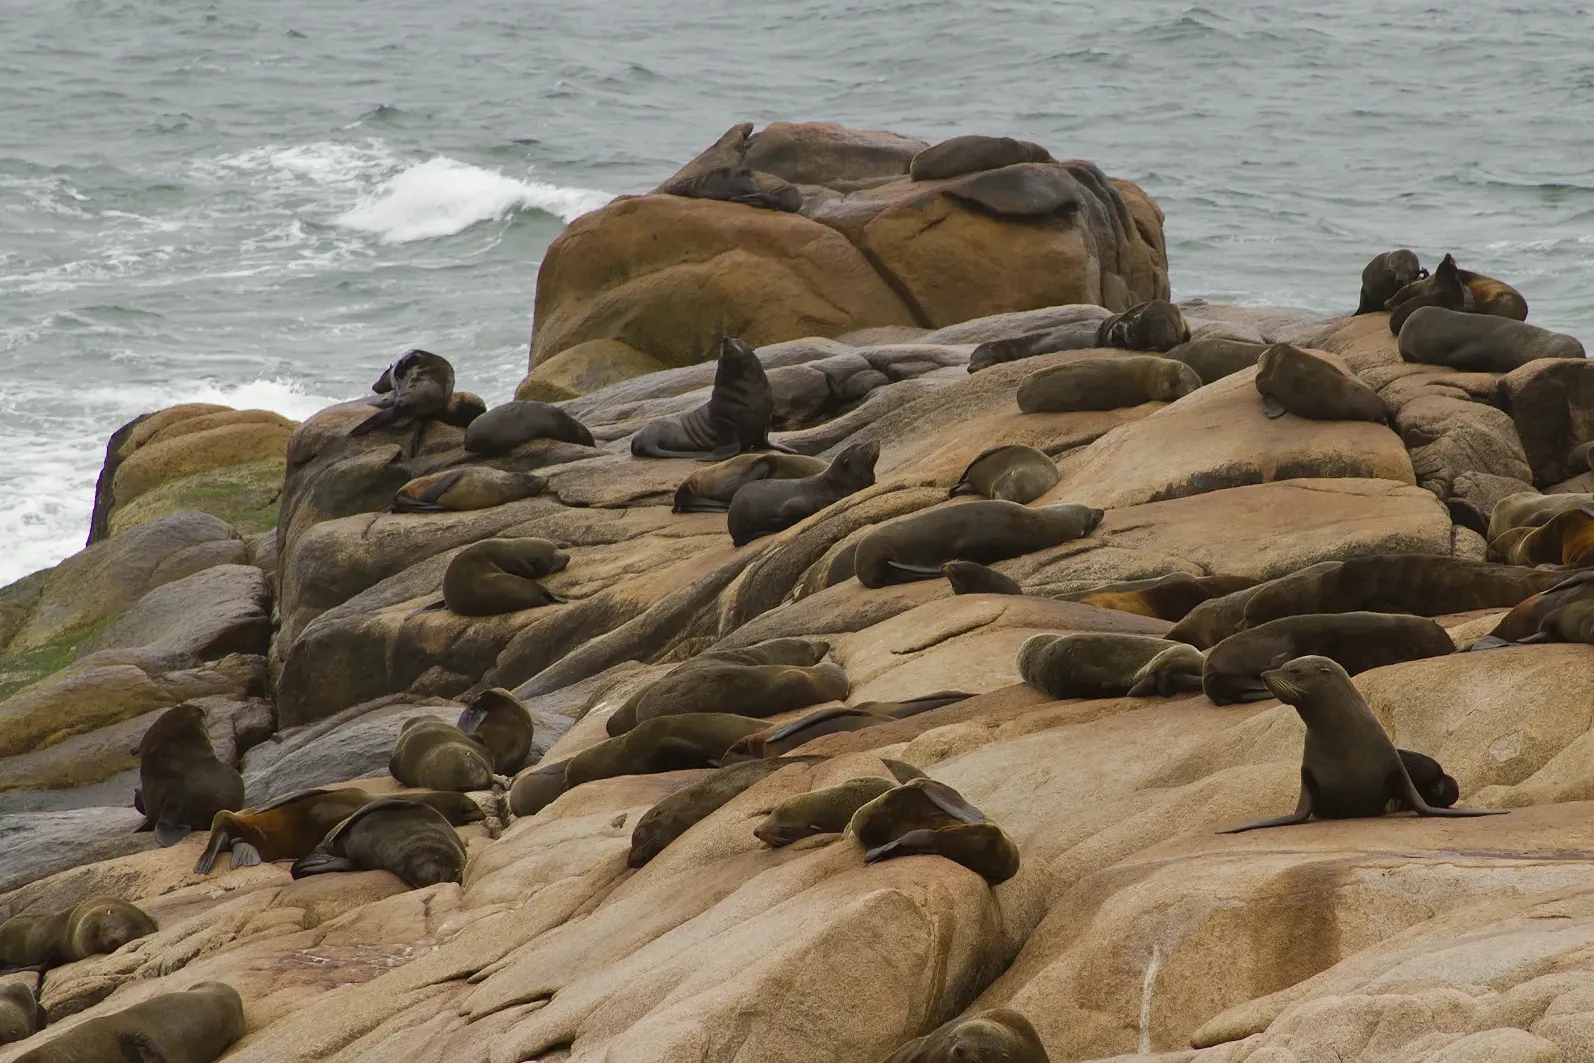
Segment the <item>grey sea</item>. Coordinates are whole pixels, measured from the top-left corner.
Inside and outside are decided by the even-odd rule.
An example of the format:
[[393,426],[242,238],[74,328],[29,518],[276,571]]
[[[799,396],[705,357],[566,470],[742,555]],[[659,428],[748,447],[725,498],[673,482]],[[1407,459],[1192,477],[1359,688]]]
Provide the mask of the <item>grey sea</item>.
[[1587,4],[1560,0],[1486,6],[1367,0],[1282,4],[1235,0],[1208,8],[1167,0],[782,0],[754,5],[720,0],[583,0],[490,5],[391,0],[172,3],[153,0],[0,0],[0,548],[0,585],[81,548],[107,433],[140,412],[187,400],[269,408],[297,417],[362,391],[397,351],[420,344],[452,358],[464,387],[502,402],[524,371],[538,259],[565,222],[619,194],[648,189],[738,120],[825,119],[934,139],[965,132],[1018,135],[1140,182],[1165,208],[1175,296],[1342,311],[1355,305],[1361,266],[1377,251],[1409,245],[1430,262],[1452,250],[1464,266],[1509,279],[1529,296],[1534,322],[1594,340],[1594,24]]

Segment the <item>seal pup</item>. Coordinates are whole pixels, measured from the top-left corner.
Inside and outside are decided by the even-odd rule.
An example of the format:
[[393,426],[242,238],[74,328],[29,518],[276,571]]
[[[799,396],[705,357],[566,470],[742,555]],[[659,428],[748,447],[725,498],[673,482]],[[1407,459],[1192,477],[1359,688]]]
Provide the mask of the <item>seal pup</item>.
[[885,1059],[882,1063],[1050,1063],[1049,1057],[1033,1025],[1018,1011],[1008,1008],[999,1008],[950,1020],[930,1033],[907,1043]]
[[1428,271],[1421,267],[1418,256],[1410,249],[1399,249],[1378,254],[1363,269],[1359,304],[1355,316],[1385,310],[1389,300],[1405,287],[1429,276]]
[[132,903],[113,896],[97,895],[47,916],[23,915],[14,917],[0,925],[0,968],[33,969],[41,973],[57,966],[78,961],[93,955],[110,954],[128,943],[156,932],[159,927],[149,915]]
[[895,583],[937,578],[947,560],[967,560],[988,564],[1053,547],[1089,534],[1099,525],[1105,511],[1076,504],[1062,504],[1031,508],[1001,500],[979,500],[938,507],[879,526],[861,539],[854,554],[855,573],[865,587],[876,588]]
[[1059,481],[1060,474],[1052,458],[1036,448],[1022,445],[1004,445],[985,450],[968,465],[949,492],[949,496],[974,495],[1026,505],[1043,495]]
[[1246,577],[1224,575],[1196,576],[1182,572],[1171,572],[1157,577],[1119,582],[1055,596],[1059,600],[1069,601],[1174,622],[1182,621],[1193,609],[1207,601],[1256,586],[1259,581]]
[[817,756],[796,756],[747,761],[716,769],[709,775],[662,799],[639,818],[633,830],[627,865],[632,868],[643,867],[685,832],[758,782],[784,767],[819,763],[827,758]]
[[1208,384],[1256,365],[1269,344],[1255,343],[1221,337],[1201,337],[1193,339],[1166,352],[1165,357],[1182,362],[1195,371],[1203,385]]
[[1097,338],[1100,322],[1094,320],[1067,323],[1015,336],[981,342],[971,353],[966,372],[972,374],[999,364],[1052,353],[1093,348],[1098,346]]
[[494,773],[512,776],[523,767],[534,743],[534,721],[524,705],[509,691],[502,688],[491,688],[479,694],[461,714],[457,723],[460,732],[476,741],[488,751]]
[[1400,334],[1398,349],[1406,362],[1437,365],[1465,371],[1507,373],[1541,358],[1584,358],[1584,347],[1575,337],[1558,333],[1506,317],[1464,313],[1454,308],[1426,306],[1412,312]]
[[194,830],[207,828],[217,812],[238,810],[244,806],[244,784],[238,771],[218,758],[206,730],[203,711],[193,704],[183,704],[167,711],[150,727],[139,744],[140,787],[135,799],[146,818],[134,833],[153,830],[158,843],[165,848],[177,843]]
[[941,567],[942,574],[947,578],[955,595],[983,593],[992,594],[1021,595],[1025,593],[1021,584],[1006,575],[984,565],[965,560],[953,560],[944,563]]
[[940,142],[919,152],[910,159],[908,174],[916,182],[950,179],[968,174],[1021,163],[1041,163],[1053,161],[1049,152],[1038,144],[1013,138],[976,135],[960,135]]
[[768,433],[774,408],[774,395],[762,365],[753,349],[738,339],[726,337],[721,340],[714,382],[709,401],[688,413],[657,418],[643,426],[631,439],[630,448],[633,456],[652,458],[693,458],[706,461],[719,461],[747,451],[779,449],[769,442]]
[[631,774],[645,774],[705,767],[716,767],[730,746],[740,739],[767,726],[762,719],[719,712],[697,712],[662,716],[644,720],[627,732],[581,751],[565,762],[564,787],[568,789],[599,779]]
[[459,792],[488,790],[493,784],[494,767],[484,744],[470,738],[457,727],[431,716],[418,716],[405,721],[395,743],[388,766],[394,779],[407,786]]
[[866,864],[904,855],[926,854],[944,856],[981,875],[993,886],[1012,877],[1019,868],[1019,851],[1009,837],[950,786],[927,778],[913,780],[891,789],[857,809],[847,828],[864,848]]
[[546,764],[540,764],[519,774],[513,781],[508,796],[509,809],[514,816],[524,818],[535,814],[559,797],[567,788],[565,775],[568,759]]
[[156,995],[116,1012],[82,1021],[17,1057],[14,1063],[213,1063],[242,1036],[246,1030],[243,1003],[237,991],[223,982],[198,982],[183,991]]
[[1327,657],[1307,654],[1261,674],[1269,694],[1294,707],[1306,726],[1299,801],[1295,813],[1217,832],[1229,834],[1263,828],[1306,823],[1310,819],[1370,818],[1383,815],[1392,803],[1398,809],[1415,811],[1419,816],[1464,817],[1504,814],[1500,811],[1434,807],[1416,789],[1404,763],[1380,722],[1351,682],[1345,669]]
[[482,466],[467,466],[412,479],[396,492],[390,510],[395,513],[417,513],[470,511],[494,507],[537,495],[546,487],[545,479],[530,473],[503,471]]
[[727,526],[734,545],[740,547],[758,538],[778,533],[852,494],[875,484],[874,467],[879,455],[879,444],[872,441],[848,445],[822,473],[801,479],[765,479],[748,483],[736,492],[728,510]]
[[415,889],[443,882],[461,882],[466,856],[465,847],[452,825],[437,810],[426,804],[401,798],[386,798],[370,802],[337,825],[313,851],[295,861],[290,872],[294,879],[325,873],[352,871],[387,870]]
[[1265,351],[1258,362],[1255,385],[1262,398],[1263,411],[1268,418],[1275,419],[1289,413],[1308,419],[1326,421],[1369,421],[1388,424],[1388,410],[1384,402],[1370,387],[1325,357],[1289,344],[1274,344]]
[[1271,696],[1261,673],[1302,655],[1329,657],[1351,674],[1394,663],[1450,654],[1456,649],[1449,634],[1433,620],[1414,616],[1352,611],[1348,612],[1285,617],[1237,632],[1216,645],[1206,655],[1201,689],[1215,705],[1263,700]]
[[1434,306],[1460,312],[1465,306],[1466,290],[1459,277],[1454,255],[1446,254],[1430,276],[1411,282],[1390,297],[1385,306],[1391,313],[1389,325],[1392,334],[1399,336],[1407,319],[1416,311],[1425,307]]
[[844,668],[834,662],[825,661],[812,666],[770,665],[746,665],[730,662],[709,662],[690,669],[680,670],[653,684],[637,702],[632,713],[638,725],[654,718],[686,714],[712,712],[730,713],[745,717],[766,717],[846,697],[850,687]]
[[802,206],[801,192],[794,185],[779,179],[770,181],[768,188],[751,169],[742,165],[727,165],[689,172],[673,179],[656,189],[657,193],[696,199],[705,199],[736,203],[752,207],[783,212],[798,212]]
[[1448,808],[1453,806],[1459,798],[1459,786],[1456,780],[1447,774],[1435,759],[1419,752],[1397,748],[1397,753],[1418,792],[1429,805],[1438,808]]
[[18,981],[13,981],[0,986],[0,1046],[25,1039],[45,1026],[45,1015],[35,999],[33,988]]
[[595,446],[594,436],[584,425],[559,407],[545,402],[521,400],[515,400],[489,410],[472,421],[465,434],[463,445],[471,453],[490,455],[504,454],[531,440],[548,439],[589,447]]
[[1087,357],[1034,372],[1025,378],[1017,388],[1016,399],[1020,411],[1027,414],[1112,410],[1137,406],[1147,402],[1171,402],[1190,394],[1201,386],[1200,378],[1190,367],[1179,361],[1159,356],[1130,356],[1126,357]]
[[1179,308],[1169,301],[1157,299],[1137,304],[1124,311],[1106,318],[1098,326],[1095,346],[1144,351],[1166,352],[1191,339],[1191,331]]
[[1127,697],[1173,697],[1180,693],[1200,691],[1205,659],[1201,651],[1185,643],[1173,642],[1168,648],[1159,653],[1134,673]]
[[1512,643],[1562,642],[1594,644],[1594,570],[1585,569],[1567,577],[1550,589],[1525,600],[1503,617],[1490,634],[1469,648],[1475,651],[1495,648]]
[[350,436],[359,437],[380,429],[415,427],[407,448],[401,447],[403,456],[412,457],[418,452],[427,420],[438,418],[448,407],[454,391],[455,375],[451,362],[441,356],[416,348],[407,352],[386,371],[372,389],[384,394],[375,404],[379,410],[349,431]]
[[1528,303],[1518,290],[1502,281],[1476,272],[1458,269],[1457,274],[1464,287],[1464,310],[1473,313],[1511,318],[1520,321],[1525,321],[1528,315]]
[[1118,633],[1089,632],[1064,635],[1045,633],[1030,636],[1021,646],[1017,660],[1019,674],[1025,683],[1055,699],[1124,697],[1149,678],[1141,670],[1167,650],[1178,655],[1165,659],[1161,671],[1143,688],[1148,692],[1161,688],[1170,692],[1200,690],[1202,657],[1193,647],[1150,636]]
[[727,750],[724,760],[728,762],[749,758],[767,758],[787,753],[808,742],[828,734],[865,729],[872,726],[895,722],[897,717],[855,707],[838,707],[811,713],[799,719],[765,729],[740,739]]
[[753,454],[741,454],[693,473],[677,487],[672,506],[672,512],[727,512],[739,488],[756,481],[786,479],[803,479],[823,472],[831,466],[822,459],[805,455],[768,452]]
[[805,838],[822,834],[843,832],[859,808],[897,786],[896,781],[875,777],[861,777],[833,786],[794,796],[775,806],[753,831],[754,836],[772,849],[788,846]]
[[512,612],[566,601],[537,582],[540,578],[565,570],[570,557],[546,539],[529,538],[489,539],[466,546],[449,561],[442,582],[443,601],[449,610],[461,616],[486,616]]

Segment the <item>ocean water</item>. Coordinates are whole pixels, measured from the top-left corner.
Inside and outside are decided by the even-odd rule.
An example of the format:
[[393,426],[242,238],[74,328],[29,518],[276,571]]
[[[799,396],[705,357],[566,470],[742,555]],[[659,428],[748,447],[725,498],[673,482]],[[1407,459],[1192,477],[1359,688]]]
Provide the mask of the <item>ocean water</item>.
[[1023,136],[1142,183],[1165,208],[1175,295],[1336,311],[1354,306],[1361,267],[1377,251],[1410,245],[1431,264],[1444,253],[1522,287],[1540,324],[1594,338],[1594,59],[1589,8],[1567,0],[1489,6],[1348,0],[1281,5],[1243,0],[1207,7],[1169,0],[870,0],[786,0],[756,6],[722,0],[611,0],[482,7],[405,1],[162,4],[153,0],[0,1],[0,568],[1,585],[81,547],[106,435],[135,414],[186,400],[275,409],[295,418],[361,392],[398,351],[421,344],[454,360],[462,386],[502,402],[524,372],[536,269],[542,252],[568,220],[618,194],[648,189],[738,120],[824,119],[937,139],[966,131]]

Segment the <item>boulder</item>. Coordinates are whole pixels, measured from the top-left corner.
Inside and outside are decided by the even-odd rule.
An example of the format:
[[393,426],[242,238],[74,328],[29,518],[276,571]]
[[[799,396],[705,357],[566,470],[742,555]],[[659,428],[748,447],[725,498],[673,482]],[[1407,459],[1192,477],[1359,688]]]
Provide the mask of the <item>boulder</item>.
[[621,381],[648,375],[667,368],[665,364],[618,339],[591,339],[567,348],[535,366],[516,389],[516,399],[556,402],[584,395]]
[[103,629],[92,643],[96,650],[142,647],[150,651],[207,660],[233,653],[264,654],[270,637],[270,592],[262,571],[250,565],[228,564],[213,566],[150,591]]
[[7,856],[0,864],[0,893],[12,891],[29,883],[68,869],[154,848],[156,844],[152,833],[133,833],[144,817],[130,807],[114,808],[85,808],[67,811],[35,811],[0,816],[0,844]]
[[1502,404],[1511,417],[1532,474],[1532,482],[1542,488],[1556,484],[1583,470],[1569,467],[1567,457],[1576,446],[1594,439],[1594,363],[1582,358],[1562,359],[1537,359],[1501,378]]

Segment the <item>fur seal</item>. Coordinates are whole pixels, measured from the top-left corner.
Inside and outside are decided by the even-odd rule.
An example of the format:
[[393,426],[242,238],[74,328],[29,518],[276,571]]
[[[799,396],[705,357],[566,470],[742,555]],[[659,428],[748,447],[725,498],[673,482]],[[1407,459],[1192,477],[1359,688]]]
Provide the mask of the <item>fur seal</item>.
[[768,452],[755,454],[741,454],[693,473],[677,488],[672,507],[672,512],[726,512],[739,489],[752,482],[766,480],[802,479],[822,473],[831,466],[822,459],[803,455]]
[[535,474],[503,471],[481,466],[467,466],[412,479],[395,494],[391,507],[393,513],[416,513],[477,510],[489,508],[537,495],[546,487],[546,481]]
[[1203,337],[1193,339],[1166,352],[1166,357],[1182,362],[1195,371],[1204,386],[1255,365],[1269,345],[1219,337]]
[[763,182],[750,168],[740,165],[728,165],[690,172],[674,179],[659,187],[656,192],[689,198],[716,200],[741,204],[757,208],[785,212],[798,212],[802,206],[801,192],[794,185],[779,179]]
[[1295,813],[1218,832],[1228,833],[1305,823],[1314,816],[1321,819],[1378,817],[1391,806],[1416,812],[1419,816],[1462,817],[1502,814],[1494,811],[1434,807],[1416,789],[1404,763],[1384,729],[1339,664],[1325,656],[1307,655],[1261,674],[1269,694],[1294,707],[1307,728],[1301,771],[1301,793]]
[[401,798],[385,798],[367,804],[334,827],[313,851],[295,861],[290,872],[294,879],[331,872],[387,870],[415,889],[446,881],[461,882],[466,856],[464,844],[446,818],[430,805]]
[[1459,785],[1454,778],[1445,773],[1441,765],[1433,758],[1418,752],[1397,748],[1397,753],[1418,792],[1429,805],[1438,808],[1448,808],[1453,806],[1459,798]]
[[1385,307],[1390,311],[1389,326],[1392,334],[1399,336],[1407,319],[1418,309],[1433,306],[1460,312],[1465,307],[1466,290],[1459,277],[1454,255],[1446,254],[1430,276],[1411,282],[1402,288],[1386,302]]
[[1031,508],[1003,500],[979,500],[938,507],[885,524],[866,534],[858,544],[853,558],[857,577],[865,587],[878,588],[889,584],[936,578],[947,560],[968,560],[986,564],[1050,548],[1087,535],[1099,525],[1104,511],[1076,504],[1063,504]]
[[654,687],[666,683],[675,684],[661,688],[658,697],[665,700],[673,699],[672,691],[688,688],[680,674],[699,667],[733,665],[752,666],[787,665],[804,668],[816,665],[829,653],[830,645],[822,640],[796,637],[769,639],[743,649],[707,650],[673,668],[658,680],[634,692],[625,704],[615,711],[606,722],[606,732],[612,736],[619,736],[636,725],[640,705],[649,698]]
[[552,802],[567,789],[565,775],[568,759],[544,764],[518,774],[511,786],[508,797],[509,811],[516,817],[527,817],[535,814]]
[[1025,593],[1022,585],[1010,577],[984,565],[969,561],[953,560],[944,563],[941,567],[942,574],[947,578],[955,595],[972,594],[990,594],[1021,595]]
[[1537,528],[1561,513],[1594,504],[1594,494],[1572,493],[1540,494],[1534,490],[1510,495],[1497,501],[1491,513],[1486,537],[1491,543],[1510,529],[1522,527]]
[[845,671],[839,665],[827,660],[812,666],[770,665],[746,665],[730,662],[716,661],[677,671],[652,685],[636,703],[633,714],[638,725],[654,718],[693,713],[719,712],[748,717],[766,717],[846,697],[850,687]]
[[[210,874],[221,852],[230,852],[230,867],[237,868],[286,859],[297,859],[310,853],[334,827],[366,805],[380,799],[360,788],[327,789],[319,788],[293,793],[258,807],[238,812],[220,812],[213,821],[207,847],[195,865],[194,874]],[[452,790],[402,793],[402,799],[430,805],[454,825],[461,826],[485,819],[485,813],[471,798]]]
[[1525,321],[1528,314],[1528,303],[1517,289],[1497,279],[1471,271],[1457,269],[1457,275],[1464,287],[1464,310],[1473,313],[1511,318],[1520,321]]
[[1370,387],[1325,357],[1289,344],[1274,344],[1266,349],[1257,364],[1255,386],[1261,396],[1264,413],[1268,418],[1278,418],[1288,413],[1311,420],[1330,421],[1370,421],[1387,425],[1389,413],[1384,402]]
[[886,1059],[882,1063],[1050,1063],[1049,1057],[1034,1027],[1022,1014],[1010,1008],[1000,1008],[950,1020],[930,1033],[907,1043]]
[[1298,657],[1321,655],[1332,659],[1351,674],[1399,662],[1454,653],[1455,645],[1443,628],[1429,618],[1353,611],[1340,613],[1283,617],[1239,632],[1223,640],[1206,654],[1201,687],[1214,705],[1263,700],[1271,696],[1261,677],[1263,672]]
[[113,953],[128,943],[156,932],[158,927],[151,917],[132,903],[112,896],[98,895],[47,916],[24,915],[14,917],[0,925],[0,968],[32,968],[41,972],[94,955]]
[[[1017,659],[1019,674],[1025,683],[1055,699],[1123,697],[1144,682],[1143,691],[1165,694],[1201,689],[1202,655],[1191,646],[1150,636],[1113,633],[1089,632],[1065,635],[1047,634],[1032,635],[1022,644]],[[1155,675],[1141,675],[1143,669],[1166,651],[1174,651]]]
[[146,818],[134,833],[153,830],[161,847],[174,845],[194,830],[207,828],[217,812],[238,810],[244,805],[244,786],[240,773],[217,757],[205,727],[203,710],[192,704],[183,704],[167,711],[150,727],[140,743],[140,787],[136,797]]
[[1584,347],[1576,338],[1505,317],[1465,313],[1453,308],[1424,306],[1411,313],[1399,335],[1398,349],[1406,362],[1437,365],[1465,371],[1508,373],[1540,358],[1584,358]]
[[469,392],[455,391],[442,411],[434,419],[458,428],[467,429],[478,417],[487,412],[486,402],[478,396]]
[[827,758],[816,756],[773,757],[723,767],[661,800],[639,818],[634,828],[627,863],[630,868],[643,867],[685,832],[758,782],[784,767],[817,763]]
[[[1537,527],[1529,530],[1512,544],[1507,552],[1507,560],[1516,565],[1556,565],[1579,569],[1594,563],[1594,505],[1586,505],[1560,513]],[[1552,579],[1560,574],[1549,574]]]
[[156,995],[116,1012],[85,1020],[17,1057],[15,1063],[213,1063],[242,1036],[246,1030],[243,1003],[237,991],[223,982],[198,982],[183,991]]
[[895,721],[896,717],[862,708],[838,707],[811,713],[797,720],[770,727],[740,739],[727,750],[725,759],[764,758],[786,754],[806,743],[827,734],[858,730]]
[[625,733],[583,750],[565,762],[564,783],[567,790],[594,780],[630,774],[648,774],[692,768],[719,767],[719,761],[736,741],[767,726],[762,719],[717,712],[696,712],[661,716],[644,720]]
[[407,352],[387,370],[372,388],[383,396],[373,404],[379,408],[377,412],[350,430],[350,436],[359,437],[379,429],[415,427],[405,453],[408,457],[417,453],[427,420],[438,418],[448,407],[454,392],[455,374],[452,365],[444,357],[416,348]]
[[916,779],[888,791],[859,808],[848,825],[863,847],[867,864],[902,855],[929,854],[944,856],[979,874],[993,885],[1011,878],[1019,868],[1019,852],[1010,838],[951,787],[927,778]]
[[0,1046],[23,1040],[44,1027],[45,1021],[43,1009],[38,1006],[32,988],[20,982],[13,981],[0,986]]
[[1179,308],[1169,301],[1157,299],[1137,304],[1124,311],[1104,319],[1098,326],[1095,346],[1144,351],[1166,352],[1190,340],[1191,331]]
[[778,804],[753,831],[754,836],[771,848],[780,848],[814,835],[843,832],[859,808],[897,786],[896,781],[873,777],[854,778],[839,785],[794,796]]
[[405,786],[460,792],[488,790],[492,785],[494,771],[489,753],[483,744],[468,737],[457,727],[431,716],[419,716],[406,720],[397,738],[389,763],[390,774]]
[[568,565],[569,556],[547,540],[538,538],[489,539],[467,546],[453,557],[446,568],[442,583],[443,600],[448,609],[461,616],[484,616],[502,614],[566,601],[537,582],[542,577],[562,571]]
[[1013,138],[976,135],[963,135],[950,138],[918,152],[910,161],[908,173],[914,182],[949,179],[973,173],[1021,163],[1041,163],[1053,161],[1050,153],[1038,144]]
[[1093,348],[1098,347],[1097,336],[1101,322],[1094,320],[1067,323],[1015,336],[981,342],[971,353],[966,372],[972,374],[999,364],[1052,353]]
[[466,432],[463,443],[465,450],[476,454],[499,455],[511,451],[521,444],[537,439],[550,439],[592,448],[595,442],[591,432],[580,422],[559,407],[545,402],[516,400],[491,409],[473,420]]
[[[1196,605],[1165,634],[1168,639],[1187,643],[1203,650],[1209,649],[1240,630],[1244,625],[1244,610],[1249,601],[1265,583],[1260,583],[1223,594]],[[1298,571],[1291,576],[1298,576],[1329,570],[1338,562],[1321,562]]]
[[1594,644],[1594,570],[1586,569],[1566,577],[1550,589],[1525,600],[1510,611],[1486,638],[1471,646],[1473,650],[1489,649],[1512,643],[1558,642]]
[[1034,372],[1025,378],[1018,387],[1016,397],[1019,409],[1026,414],[1113,410],[1136,406],[1152,401],[1172,402],[1189,394],[1201,386],[1200,377],[1184,363],[1160,356],[1130,356],[1126,357],[1087,357]]
[[767,438],[774,407],[773,393],[762,365],[753,349],[738,339],[726,337],[721,341],[713,387],[707,403],[687,413],[662,417],[649,422],[631,438],[630,449],[633,456],[652,458],[693,458],[717,462],[746,451],[775,449]]
[[822,473],[800,479],[764,479],[748,483],[735,493],[728,511],[727,526],[735,546],[743,546],[757,538],[778,533],[852,494],[875,484],[874,468],[879,456],[879,443],[872,442],[849,444]]
[[1258,581],[1245,577],[1224,575],[1196,576],[1182,572],[1173,572],[1152,578],[1114,583],[1057,596],[1058,599],[1174,622],[1182,621],[1193,609],[1207,601],[1256,586]]
[[1383,252],[1375,257],[1363,269],[1359,304],[1355,314],[1360,315],[1384,310],[1389,300],[1408,285],[1428,277],[1428,271],[1421,267],[1418,256],[1408,248]]
[[1043,495],[1059,481],[1060,474],[1052,458],[1036,448],[1022,445],[1004,445],[982,451],[965,469],[957,482],[950,489],[949,496],[974,495],[1026,505]]
[[534,725],[532,717],[523,704],[509,691],[502,688],[492,688],[480,693],[460,715],[457,726],[460,731],[480,744],[488,751],[494,773],[512,776],[523,767],[534,743]]

